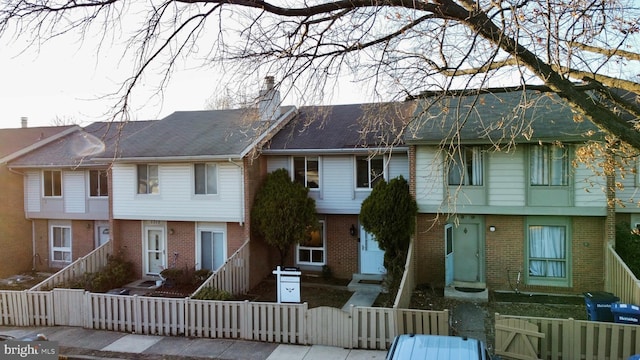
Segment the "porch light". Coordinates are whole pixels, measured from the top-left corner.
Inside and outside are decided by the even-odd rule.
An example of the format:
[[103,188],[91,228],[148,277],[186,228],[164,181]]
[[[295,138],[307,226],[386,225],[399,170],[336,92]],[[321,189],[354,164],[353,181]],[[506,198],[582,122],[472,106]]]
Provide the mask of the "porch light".
[[356,229],[354,225],[352,224],[349,230],[349,232],[351,236],[355,236],[356,234]]
[[492,225],[490,227],[489,225],[489,230],[490,232],[494,232],[496,231],[496,227]]

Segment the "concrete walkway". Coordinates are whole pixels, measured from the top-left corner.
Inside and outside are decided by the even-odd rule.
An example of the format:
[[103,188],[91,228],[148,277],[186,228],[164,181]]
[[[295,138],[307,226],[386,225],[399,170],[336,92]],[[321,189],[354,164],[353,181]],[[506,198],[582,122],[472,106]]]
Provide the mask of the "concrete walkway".
[[303,360],[330,359],[343,360],[385,359],[386,351],[364,350],[353,350],[334,347],[315,345],[311,346],[291,345],[282,345],[274,343],[227,339],[190,338],[177,336],[172,337],[130,334],[110,331],[94,330],[77,327],[56,326],[54,327],[0,327],[0,334],[10,335],[15,337],[19,337],[37,333],[43,333],[52,341],[57,341],[60,347],[95,350],[99,352],[99,356],[75,355],[83,351],[71,351],[67,354],[69,359],[110,359],[123,358],[123,353],[131,353],[131,358],[135,358],[135,354],[144,354],[152,358],[154,354],[158,355],[157,360],[167,356],[171,356],[188,359],[201,358],[215,359],[252,360]]

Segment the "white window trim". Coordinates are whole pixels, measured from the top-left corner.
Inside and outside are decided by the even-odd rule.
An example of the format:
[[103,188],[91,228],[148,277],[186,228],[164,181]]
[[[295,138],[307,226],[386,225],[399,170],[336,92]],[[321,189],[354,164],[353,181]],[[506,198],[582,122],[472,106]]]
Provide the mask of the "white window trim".
[[371,180],[369,175],[369,187],[358,187],[357,159],[360,157],[367,157],[368,165],[368,172],[370,175],[371,160],[378,157],[382,157],[383,165],[383,179],[388,182],[388,168],[389,168],[388,164],[389,158],[385,155],[377,155],[373,156],[367,155],[355,155],[353,158],[353,165],[354,175],[353,179],[354,183],[354,187],[356,191],[370,191],[374,188],[371,185]]
[[[87,171],[87,183],[88,191],[87,193],[90,198],[107,198],[108,196],[108,174],[106,169],[99,169],[101,170],[95,169],[91,169]],[[99,172],[103,172],[107,173],[107,193],[106,195],[102,195],[94,196],[96,195],[91,195],[91,172],[94,172],[92,171],[98,172],[98,181],[100,181],[100,177]]]
[[[135,194],[138,196],[156,196],[160,195],[160,167],[158,164],[150,163],[142,163],[140,164],[135,164]],[[139,179],[138,166],[140,165],[146,165],[147,167],[147,182],[148,180],[148,167],[151,166],[156,166],[158,171],[157,180],[158,184],[157,185],[158,189],[158,193],[149,192],[149,188],[147,184],[147,192],[143,193],[139,192],[139,185],[140,187]]]
[[[68,225],[52,224],[49,226],[50,238],[50,261],[54,264],[58,264],[65,263],[67,264],[73,262],[72,243],[73,243],[72,234],[72,228]],[[61,228],[69,230],[69,247],[58,247],[54,246],[54,228]],[[69,261],[63,260],[56,260],[54,257],[54,252],[69,252]]]
[[[296,245],[296,263],[300,265],[317,266],[322,266],[326,265],[327,261],[327,246],[326,225],[325,220],[318,220],[322,227],[323,247],[322,245],[323,261],[321,262],[311,262],[301,261],[299,258],[299,250],[309,250],[310,252],[317,251],[321,251],[316,247],[306,247],[299,244]],[[310,256],[310,260],[314,257]]]
[[[191,166],[192,180],[191,182],[194,196],[199,198],[204,197],[214,197],[219,196],[220,192],[220,180],[219,182],[220,177],[219,175],[220,171],[220,167],[217,163],[205,162],[196,162]],[[216,180],[216,193],[210,193],[200,194],[196,193],[195,184],[196,179],[196,175],[195,168],[197,164],[203,164],[206,166],[214,166],[216,169],[215,182]],[[206,175],[206,168],[205,173]]]
[[[62,198],[63,196],[63,191],[64,187],[63,182],[63,172],[60,170],[44,170],[41,172],[42,188],[42,196],[45,198]],[[48,172],[58,172],[60,175],[60,195],[46,195],[45,180],[45,173]]]
[[203,231],[218,232],[223,234],[223,249],[224,253],[223,254],[225,261],[228,259],[227,249],[228,245],[227,238],[227,229],[226,224],[222,223],[218,224],[212,223],[197,223],[195,226],[195,256],[196,262],[195,266],[196,270],[200,270],[202,264],[200,263],[201,255],[201,241],[200,232]]
[[[310,156],[303,155],[299,156],[290,156],[291,172],[290,176],[292,181],[295,181],[295,163],[294,159],[297,157],[303,157],[305,160],[305,186],[311,191],[320,191],[322,187],[322,177],[321,173],[322,163],[322,156]],[[316,158],[318,163],[318,188],[310,188],[306,186],[308,182],[307,175],[307,170],[308,158]]]

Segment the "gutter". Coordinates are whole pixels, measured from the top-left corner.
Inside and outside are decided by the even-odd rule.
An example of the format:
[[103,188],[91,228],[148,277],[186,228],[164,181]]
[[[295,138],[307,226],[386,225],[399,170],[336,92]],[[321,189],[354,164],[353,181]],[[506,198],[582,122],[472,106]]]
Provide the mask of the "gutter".
[[382,154],[395,153],[403,153],[408,152],[408,146],[393,146],[395,147],[375,148],[371,147],[367,148],[355,148],[333,149],[263,149],[261,154],[270,155],[285,155],[308,154],[369,154],[373,152]]

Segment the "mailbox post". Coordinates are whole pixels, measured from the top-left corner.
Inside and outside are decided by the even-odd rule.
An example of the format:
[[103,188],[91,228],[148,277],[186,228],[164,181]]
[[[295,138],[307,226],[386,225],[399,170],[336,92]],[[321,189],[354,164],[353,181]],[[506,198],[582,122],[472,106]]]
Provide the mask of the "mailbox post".
[[282,269],[278,266],[272,273],[276,275],[277,291],[277,302],[280,303],[284,302],[289,303],[300,303],[300,278],[301,272],[296,268],[286,268]]

